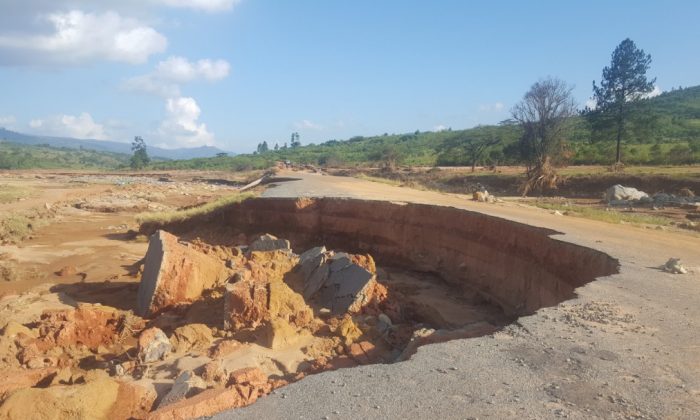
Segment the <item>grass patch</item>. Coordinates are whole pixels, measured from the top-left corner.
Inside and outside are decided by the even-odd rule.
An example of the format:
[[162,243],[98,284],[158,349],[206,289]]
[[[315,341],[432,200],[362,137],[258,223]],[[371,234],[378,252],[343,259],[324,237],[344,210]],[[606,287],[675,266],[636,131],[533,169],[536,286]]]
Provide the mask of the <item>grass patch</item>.
[[13,243],[21,240],[29,236],[33,232],[32,220],[23,215],[15,214],[8,214],[10,215],[0,216],[0,243]]
[[607,210],[593,207],[537,202],[529,203],[537,207],[554,211],[559,211],[563,214],[611,223],[617,224],[654,225],[667,226],[671,225],[671,219],[663,217],[627,212],[622,212],[615,210]]
[[31,195],[32,191],[31,188],[2,184],[0,187],[0,204],[4,204],[14,202],[21,198],[25,198]]
[[368,181],[380,183],[384,184],[398,187],[402,186],[402,182],[397,180],[385,178],[370,176],[363,173],[360,173],[355,176],[356,178]]
[[136,216],[136,219],[139,224],[158,224],[162,225],[172,223],[182,222],[198,216],[205,215],[213,212],[231,204],[238,203],[255,196],[253,193],[236,193],[234,194],[225,196],[213,201],[196,207],[180,210],[162,212],[142,213]]

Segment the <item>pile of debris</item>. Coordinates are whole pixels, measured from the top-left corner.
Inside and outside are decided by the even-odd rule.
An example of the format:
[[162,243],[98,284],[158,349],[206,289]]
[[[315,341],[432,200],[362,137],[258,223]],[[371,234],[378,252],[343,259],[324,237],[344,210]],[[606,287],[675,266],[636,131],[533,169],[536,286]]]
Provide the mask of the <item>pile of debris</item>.
[[[373,256],[332,251],[318,246],[298,255],[292,251],[289,241],[269,235],[258,236],[246,246],[211,246],[200,241],[184,242],[163,230],[152,235],[143,263],[134,312],[95,304],[78,304],[66,296],[46,290],[0,299],[0,325],[5,325],[0,336],[0,394],[2,418],[25,418],[29,406],[37,416],[162,419],[203,417],[227,409],[247,405],[276,388],[315,372],[372,363],[391,362],[406,359],[419,344],[446,340],[453,336],[430,330],[404,319],[397,297],[390,298],[386,286],[378,280]],[[493,331],[490,325],[479,334]]]
[[645,206],[657,208],[672,207],[682,207],[687,206],[693,209],[697,206],[700,206],[700,197],[695,196],[694,192],[687,188],[680,189],[677,194],[669,194],[661,192],[657,193],[652,196],[635,188],[627,187],[617,184],[607,189],[603,195],[603,200],[609,205],[613,207],[640,207]]

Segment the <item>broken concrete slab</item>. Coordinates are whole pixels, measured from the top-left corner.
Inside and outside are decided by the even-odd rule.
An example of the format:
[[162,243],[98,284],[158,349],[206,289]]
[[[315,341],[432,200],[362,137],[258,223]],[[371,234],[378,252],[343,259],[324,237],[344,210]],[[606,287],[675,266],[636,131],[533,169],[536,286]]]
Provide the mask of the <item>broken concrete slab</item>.
[[150,316],[170,307],[191,302],[200,297],[203,291],[225,282],[228,277],[228,273],[224,265],[220,260],[200,252],[179,242],[177,237],[164,231],[160,230],[151,236],[144,262],[144,269],[137,296],[137,313],[141,316]]
[[207,389],[207,385],[205,381],[191,371],[184,371],[177,377],[170,390],[159,403],[158,408],[160,408],[194,396]]
[[266,234],[258,237],[249,245],[248,250],[249,252],[260,251],[286,250],[285,249],[291,250],[290,243],[287,239],[280,239],[270,234]]
[[376,276],[358,265],[351,264],[336,271],[331,271],[330,275],[320,292],[320,302],[321,306],[329,308],[333,314],[341,314],[349,312],[357,312],[361,309],[363,305],[369,302],[368,292],[373,282],[376,282]]

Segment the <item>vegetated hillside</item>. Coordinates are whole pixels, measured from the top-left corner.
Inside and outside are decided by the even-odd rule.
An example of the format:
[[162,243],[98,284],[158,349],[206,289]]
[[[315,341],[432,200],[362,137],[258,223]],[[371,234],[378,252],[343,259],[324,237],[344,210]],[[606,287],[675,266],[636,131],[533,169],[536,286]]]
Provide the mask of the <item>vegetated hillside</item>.
[[[33,145],[46,145],[58,148],[73,149],[126,154],[131,154],[131,143],[114,141],[82,139],[44,136],[28,135],[5,129],[0,127],[0,141],[4,140],[18,144]],[[165,149],[148,145],[148,150],[151,157],[162,159],[179,159],[209,157],[213,157],[224,151],[215,147],[205,146],[189,148]]]
[[26,145],[0,141],[0,169],[115,169],[129,166],[130,155],[124,154],[87,150],[78,150],[67,148],[60,148],[43,145]]
[[[471,160],[466,145],[469,139],[482,139],[497,138],[501,141],[484,152],[478,164],[520,164],[521,160],[517,141],[520,136],[520,128],[507,121],[497,126],[480,126],[464,130],[399,134],[387,134],[370,137],[355,137],[344,141],[330,140],[319,145],[310,145],[255,154],[155,163],[153,167],[164,169],[231,169],[236,170],[267,167],[279,160],[290,160],[294,162],[336,166],[375,165],[390,161],[407,165],[430,166],[434,165],[449,166],[471,165]],[[700,86],[665,92],[657,97],[641,101],[633,109],[634,118],[627,128],[623,146],[623,160],[628,164],[683,164],[700,162]],[[614,159],[614,135],[610,133],[593,133],[588,120],[580,115],[571,120],[572,127],[569,138],[570,164],[611,164]]]

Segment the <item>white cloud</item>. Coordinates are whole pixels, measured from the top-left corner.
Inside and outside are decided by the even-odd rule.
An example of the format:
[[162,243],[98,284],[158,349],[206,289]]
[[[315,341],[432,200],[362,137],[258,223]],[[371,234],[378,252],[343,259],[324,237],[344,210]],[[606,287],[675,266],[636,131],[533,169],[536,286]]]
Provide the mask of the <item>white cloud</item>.
[[158,3],[173,7],[187,8],[209,12],[218,12],[231,10],[234,6],[240,2],[240,0],[153,0]]
[[440,124],[433,127],[433,131],[438,132],[444,131],[448,128],[444,125]]
[[318,131],[323,130],[324,127],[309,120],[305,119],[299,122],[295,122],[294,125],[295,128],[301,130],[305,129]]
[[502,102],[496,102],[492,104],[483,104],[479,105],[479,110],[485,112],[492,112],[490,111],[499,112],[503,110],[504,110],[505,106]]
[[591,110],[595,110],[597,107],[597,101],[593,98],[591,97],[585,101],[585,107],[589,108]]
[[652,98],[661,95],[663,92],[661,88],[657,85],[655,85],[652,91],[644,95],[643,98]]
[[167,59],[158,63],[154,71],[148,74],[134,77],[123,83],[122,87],[127,90],[152,94],[167,97],[180,96],[180,84],[201,80],[215,82],[226,78],[230,71],[230,64],[224,60],[201,59],[195,62],[191,62],[184,57],[172,56]]
[[54,63],[79,64],[96,60],[107,60],[136,64],[145,62],[152,54],[163,52],[167,46],[167,38],[152,28],[134,19],[122,17],[118,12],[109,11],[102,13],[88,13],[78,10],[74,10],[67,12],[57,12],[42,16],[40,21],[50,23],[53,28],[53,34],[0,34],[0,60],[23,64]]
[[105,140],[109,137],[105,134],[104,126],[95,122],[89,113],[84,112],[77,116],[71,115],[57,115],[48,117],[44,119],[34,119],[29,122],[30,131],[43,135],[65,137],[71,137],[85,139],[90,139]]
[[5,115],[7,116],[0,115],[0,127],[2,127],[7,128],[12,126],[16,123],[16,119],[14,116],[10,115]]
[[210,146],[214,144],[214,135],[208,131],[205,124],[198,122],[201,112],[201,110],[195,100],[190,97],[177,97],[166,100],[166,107],[167,117],[161,124],[158,134],[162,141],[158,146],[165,147],[195,147],[208,145]]

